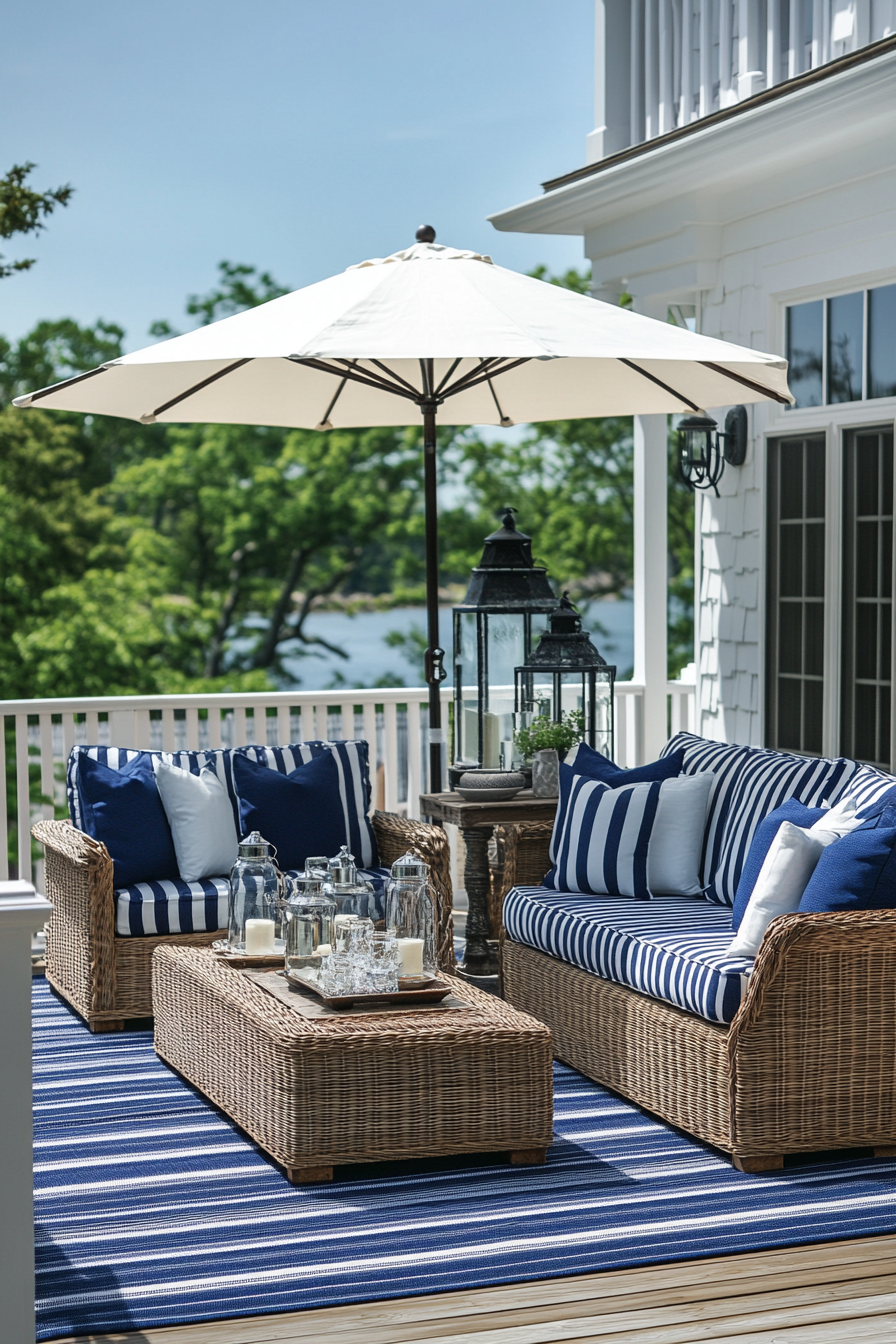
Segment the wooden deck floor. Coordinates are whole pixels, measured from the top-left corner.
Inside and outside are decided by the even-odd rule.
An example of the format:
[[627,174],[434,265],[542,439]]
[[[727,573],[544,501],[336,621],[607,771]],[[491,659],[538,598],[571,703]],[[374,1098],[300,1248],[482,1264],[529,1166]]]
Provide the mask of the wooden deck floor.
[[474,1290],[129,1333],[80,1336],[79,1344],[212,1344],[419,1344],[655,1344],[735,1344],[896,1344],[896,1237],[892,1235]]

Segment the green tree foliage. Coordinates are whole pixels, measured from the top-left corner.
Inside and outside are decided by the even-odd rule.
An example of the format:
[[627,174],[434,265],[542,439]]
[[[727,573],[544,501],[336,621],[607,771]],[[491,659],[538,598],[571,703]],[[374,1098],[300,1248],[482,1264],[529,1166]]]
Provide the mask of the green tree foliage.
[[[74,189],[69,185],[39,193],[29,186],[27,180],[35,167],[34,163],[27,162],[12,167],[6,175],[0,179],[0,238],[9,239],[17,235],[37,233],[45,227],[44,220],[59,206],[67,206]],[[30,269],[36,263],[34,258],[19,260],[5,265],[0,255],[0,279],[7,278],[15,273]]]

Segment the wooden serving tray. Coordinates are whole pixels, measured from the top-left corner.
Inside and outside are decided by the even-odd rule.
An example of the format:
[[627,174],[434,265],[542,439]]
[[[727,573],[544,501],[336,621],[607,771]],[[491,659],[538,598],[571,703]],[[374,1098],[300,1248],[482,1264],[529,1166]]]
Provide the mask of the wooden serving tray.
[[281,951],[272,953],[250,954],[228,951],[222,940],[211,944],[211,949],[219,959],[236,968],[269,967],[277,967],[283,965],[285,953]]
[[290,974],[284,970],[279,972],[291,986],[309,990],[328,1006],[335,1008],[348,1007],[358,1004],[370,1004],[385,1003],[411,1007],[418,1004],[437,1003],[453,992],[451,986],[436,978],[429,980],[417,988],[401,988],[396,992],[358,994],[342,996],[327,996],[315,982],[298,975]]

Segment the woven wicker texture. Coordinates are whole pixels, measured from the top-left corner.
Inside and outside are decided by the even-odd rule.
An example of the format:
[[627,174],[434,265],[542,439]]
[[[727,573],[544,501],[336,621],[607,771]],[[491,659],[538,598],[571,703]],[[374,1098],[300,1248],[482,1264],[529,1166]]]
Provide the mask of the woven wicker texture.
[[402,855],[410,850],[425,861],[429,866],[437,903],[438,925],[438,962],[441,969],[450,971],[455,965],[453,934],[452,901],[453,897],[450,870],[450,855],[446,834],[441,827],[379,811],[375,811],[372,820],[378,848],[380,865],[389,866]]
[[551,867],[548,851],[554,822],[538,822],[515,823],[504,828],[503,896],[514,886],[539,885]]
[[398,1013],[385,1017],[308,1020],[208,952],[169,946],[158,949],[153,961],[156,1052],[230,1116],[287,1169],[324,1168],[339,1164],[482,1151],[544,1149],[551,1141],[553,1113],[550,1033],[543,1025],[496,999],[459,982],[457,994],[475,1007],[475,1012],[437,1015]]
[[[225,931],[120,938],[114,931],[113,864],[105,847],[65,821],[41,821],[32,828],[33,836],[44,846],[46,894],[54,906],[47,929],[46,977],[52,986],[85,1018],[93,1032],[120,1029],[125,1020],[150,1017],[153,1013],[151,986],[151,958],[157,946],[207,947]],[[451,970],[454,966],[451,881],[447,839],[440,828],[379,812],[372,818],[382,864],[390,864],[410,847],[430,865],[439,911],[438,947],[440,968]]]
[[745,1160],[842,1147],[890,1147],[896,1137],[896,914],[874,913],[784,916],[772,922],[756,962],[747,995],[730,1028],[718,1026],[504,938],[501,963],[506,1000],[550,1025],[558,1057],[667,1120]]

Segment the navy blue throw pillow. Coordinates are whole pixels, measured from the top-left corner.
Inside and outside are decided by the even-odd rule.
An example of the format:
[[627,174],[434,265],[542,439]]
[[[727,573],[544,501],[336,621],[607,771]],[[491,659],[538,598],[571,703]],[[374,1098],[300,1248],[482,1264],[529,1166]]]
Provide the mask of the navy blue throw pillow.
[[896,909],[896,808],[891,804],[885,811],[867,823],[837,840],[825,849],[803,894],[799,907],[799,913],[818,913],[888,909]]
[[115,888],[143,882],[178,878],[178,867],[170,827],[159,795],[150,754],[142,752],[120,769],[113,769],[83,753],[80,758],[78,772],[82,806],[82,826],[87,834],[105,845],[113,861]]
[[731,928],[736,932],[739,928],[764,861],[782,823],[786,821],[802,828],[808,828],[823,817],[828,809],[807,807],[795,799],[788,799],[759,823],[754,834],[737,886],[733,908]]
[[319,854],[335,855],[343,844],[349,843],[340,793],[339,772],[332,751],[326,751],[286,775],[237,753],[233,755],[233,777],[239,800],[240,832],[243,836],[255,830],[276,847],[278,867],[282,870],[303,869],[307,856]]
[[570,766],[574,774],[601,781],[615,788],[631,784],[659,782],[680,776],[683,767],[685,752],[683,747],[656,761],[630,769],[623,769],[599,752],[583,742],[578,745],[577,752]]

